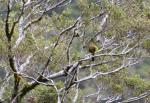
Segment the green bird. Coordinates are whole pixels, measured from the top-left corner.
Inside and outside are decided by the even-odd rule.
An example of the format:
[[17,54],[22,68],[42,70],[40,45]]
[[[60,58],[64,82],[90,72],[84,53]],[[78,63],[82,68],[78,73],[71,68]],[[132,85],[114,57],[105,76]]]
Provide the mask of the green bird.
[[[91,39],[88,46],[88,50],[91,54],[93,57],[95,53],[98,48],[96,45],[96,44],[93,39]],[[92,61],[96,60],[94,59],[96,58],[92,57]]]

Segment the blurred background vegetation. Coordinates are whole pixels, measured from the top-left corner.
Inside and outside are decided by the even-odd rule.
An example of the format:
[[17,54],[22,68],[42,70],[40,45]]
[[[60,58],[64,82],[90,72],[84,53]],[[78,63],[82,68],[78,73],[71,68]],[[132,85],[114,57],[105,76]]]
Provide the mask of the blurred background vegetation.
[[[27,72],[30,76],[31,75],[36,78],[37,74],[29,68],[34,66],[35,70],[40,71],[43,66],[43,61],[48,58],[48,56],[50,49],[43,49],[46,47],[51,46],[54,41],[56,41],[59,32],[72,24],[77,17],[83,13],[83,20],[85,24],[85,35],[83,35],[86,42],[93,37],[95,33],[99,31],[99,19],[94,22],[89,22],[89,19],[100,12],[102,6],[107,12],[111,12],[110,17],[108,21],[108,29],[103,34],[109,38],[113,36],[115,33],[118,37],[118,41],[129,41],[134,43],[134,39],[128,38],[124,38],[125,33],[129,30],[135,29],[139,33],[149,38],[150,36],[150,30],[148,30],[150,26],[150,0],[124,0],[123,4],[117,5],[110,5],[107,0],[102,0],[102,4],[97,3],[98,0],[72,0],[72,2],[66,6],[48,12],[44,18],[37,24],[34,25],[31,29],[26,31],[26,37],[25,39],[16,50],[14,54],[21,56],[25,54],[29,54],[32,50],[33,52],[37,49],[36,44],[40,49],[37,54],[41,54],[37,57],[34,57],[33,59],[35,66],[30,65]],[[104,87],[102,96],[106,97],[110,94],[115,94],[119,93],[123,94],[123,97],[126,98],[139,95],[145,91],[150,89],[150,58],[147,57],[142,60],[141,63],[135,65],[135,66],[127,68],[118,73],[108,76],[97,78],[94,82],[94,80],[89,81],[85,83],[81,83],[80,86],[78,103],[82,103],[81,99],[83,96],[96,91],[96,82],[99,81]],[[22,101],[22,103],[56,103],[57,99],[57,95],[55,89],[51,87],[47,86],[40,85],[26,95]],[[4,0],[0,2],[0,83],[4,78],[6,73],[4,67],[8,68],[6,42],[6,38],[4,35],[4,18],[6,15],[6,1]],[[65,40],[61,41],[61,45],[57,47],[54,53],[52,62],[49,66],[50,70],[52,67],[54,72],[60,71],[62,67],[67,63],[67,59],[68,58],[64,57],[68,42],[71,37],[72,36],[68,36],[73,32],[68,32],[70,33],[65,33]],[[72,45],[71,57],[71,61],[75,61],[84,56],[88,52],[82,47],[83,41],[75,38]],[[9,84],[5,89],[4,97],[3,100],[9,103],[11,94],[12,87],[12,83],[13,79],[8,80]],[[150,52],[150,44],[149,39],[141,38],[144,40],[143,47],[143,55],[147,56]],[[70,103],[72,97],[75,93],[75,89],[71,89],[66,101],[66,103]],[[104,72],[108,71],[109,66],[103,65],[97,68]],[[12,18],[15,14],[15,10],[17,10],[19,5],[18,6],[16,2],[13,7]],[[60,89],[64,85],[63,82],[64,78],[62,78],[57,84]],[[87,75],[88,70],[82,70],[80,76],[82,77]],[[18,34],[16,29],[13,37],[13,41],[14,45]],[[94,97],[85,102],[90,103],[96,98]],[[80,28],[77,32],[83,32],[84,28]],[[36,42],[32,37],[33,33],[36,38]],[[26,84],[27,86],[26,81],[22,80],[22,84]],[[117,62],[114,62],[114,68],[117,64]],[[115,58],[119,61],[121,58]],[[41,28],[38,27],[40,24]],[[99,44],[99,49],[101,46]],[[0,86],[1,87],[1,82]]]

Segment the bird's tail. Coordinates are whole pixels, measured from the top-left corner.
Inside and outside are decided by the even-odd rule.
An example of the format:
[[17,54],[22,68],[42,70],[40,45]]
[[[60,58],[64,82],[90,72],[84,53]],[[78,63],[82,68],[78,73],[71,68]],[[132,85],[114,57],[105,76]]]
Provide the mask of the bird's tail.
[[[96,59],[93,57],[92,58],[91,60],[94,61]],[[92,57],[93,55],[94,57],[94,53],[92,53]]]
[[96,58],[92,57],[92,61],[96,60],[94,59]]

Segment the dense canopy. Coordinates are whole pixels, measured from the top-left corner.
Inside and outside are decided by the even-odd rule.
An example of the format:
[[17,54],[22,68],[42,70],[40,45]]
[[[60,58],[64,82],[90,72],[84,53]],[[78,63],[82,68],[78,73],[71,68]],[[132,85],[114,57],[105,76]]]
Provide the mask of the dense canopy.
[[150,47],[150,0],[1,0],[0,3],[0,102],[9,103],[149,103],[150,101]]

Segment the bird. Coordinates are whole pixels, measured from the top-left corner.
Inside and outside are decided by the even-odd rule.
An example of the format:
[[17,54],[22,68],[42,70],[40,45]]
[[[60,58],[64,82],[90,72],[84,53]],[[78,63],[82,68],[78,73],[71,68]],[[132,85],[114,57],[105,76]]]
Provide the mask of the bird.
[[[89,43],[88,49],[88,53],[89,51],[93,57],[95,53],[98,47],[97,48],[96,44],[92,38]],[[92,57],[92,61],[96,60],[94,59],[96,58]]]

